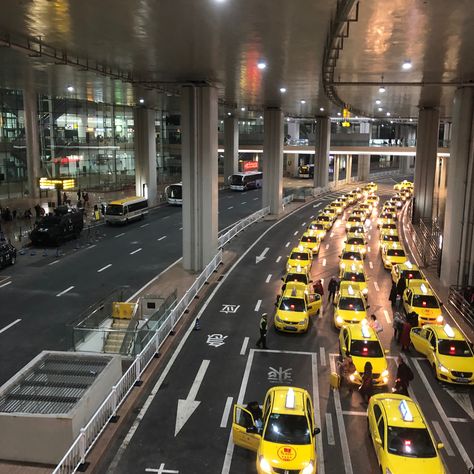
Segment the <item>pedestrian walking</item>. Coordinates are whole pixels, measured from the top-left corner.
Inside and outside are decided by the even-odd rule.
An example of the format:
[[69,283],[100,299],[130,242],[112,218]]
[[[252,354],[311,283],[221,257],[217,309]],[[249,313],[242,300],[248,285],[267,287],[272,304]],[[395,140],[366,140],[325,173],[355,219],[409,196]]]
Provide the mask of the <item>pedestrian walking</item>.
[[375,314],[371,314],[369,324],[369,326],[373,328],[376,332],[377,333],[379,333],[383,331],[383,328],[381,324],[377,319]]
[[407,321],[412,328],[418,326],[418,315],[416,312],[412,311],[411,312],[407,314]]
[[314,293],[316,293],[320,295],[322,299],[324,292],[322,281],[321,279],[318,279],[316,283],[313,286]]
[[403,325],[406,321],[401,312],[396,311],[393,316],[393,321],[394,337],[395,340],[399,345],[401,336],[402,333]]
[[409,351],[409,347],[411,342],[410,337],[411,325],[406,321],[405,320],[402,327],[402,331],[400,339],[401,347],[401,351]]
[[82,196],[81,190],[79,187],[76,194],[77,194],[77,200],[80,201],[81,199],[81,194]]
[[397,294],[397,286],[394,281],[393,283],[392,281],[392,285],[389,297],[390,303],[391,301],[391,305],[393,308],[396,304]]
[[342,362],[338,362],[339,373],[340,377],[340,388],[345,384],[349,387],[349,392],[352,393],[353,389],[353,384],[349,377],[356,371],[355,363],[354,365],[351,355],[347,355],[347,356],[343,358]]
[[361,394],[365,403],[368,403],[373,393],[373,368],[371,362],[367,361],[364,367],[364,371],[362,375],[362,382],[360,388],[359,386],[359,391]]
[[413,380],[414,376],[412,371],[400,355],[397,360],[398,364],[395,383],[395,391],[396,393],[408,396],[408,391],[409,383]]
[[328,284],[328,302],[330,301],[334,301],[335,294],[337,290],[338,286],[338,282],[336,278],[337,277],[332,276]]
[[403,294],[406,288],[406,279],[401,276],[400,277],[397,284],[397,294],[400,295],[401,298],[403,298]]
[[63,194],[63,204],[67,204],[68,198],[67,194],[65,191]]
[[260,337],[255,345],[260,348],[263,345],[263,349],[267,349],[266,341],[267,329],[267,313],[263,313],[261,317],[259,327],[260,333]]

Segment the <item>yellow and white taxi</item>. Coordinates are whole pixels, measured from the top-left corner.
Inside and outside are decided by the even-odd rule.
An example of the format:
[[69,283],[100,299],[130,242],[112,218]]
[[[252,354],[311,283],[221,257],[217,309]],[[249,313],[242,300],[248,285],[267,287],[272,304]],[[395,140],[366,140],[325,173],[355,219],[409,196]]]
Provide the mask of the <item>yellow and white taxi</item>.
[[405,251],[403,247],[400,242],[394,242],[389,245],[380,246],[380,249],[384,268],[391,270],[393,264],[400,264],[406,262],[408,259]]
[[332,227],[334,220],[333,216],[326,214],[323,212],[321,213],[320,213],[316,219],[316,223],[323,225],[325,230],[327,231]]
[[396,218],[396,214],[394,213],[382,211],[377,220],[377,226],[379,227],[384,224],[395,222]]
[[364,190],[368,192],[369,193],[373,193],[377,191],[378,190],[378,186],[377,184],[373,182],[370,182],[364,186]]
[[325,210],[327,210],[333,212],[337,216],[341,215],[344,209],[343,203],[337,200],[336,200],[326,206]]
[[383,386],[388,384],[389,374],[387,367],[386,351],[382,347],[376,331],[368,325],[367,321],[363,320],[360,324],[343,325],[340,331],[339,338],[340,352],[343,357],[350,355],[355,366],[356,370],[350,377],[351,382],[357,385],[361,385],[362,381],[362,376],[366,362],[370,362],[373,369],[373,383],[377,386]]
[[368,285],[367,283],[368,279],[365,272],[363,264],[354,264],[349,267],[345,267],[345,269],[340,273],[340,277],[341,281],[346,281],[357,285],[364,296],[367,298],[368,292]]
[[287,332],[298,333],[307,332],[309,325],[309,318],[317,314],[320,309],[322,302],[321,295],[308,293],[306,285],[294,282],[288,282],[283,293],[276,304],[276,311],[274,319],[275,328],[280,331]]
[[443,448],[443,443],[436,443],[425,419],[418,405],[408,397],[403,395],[382,393],[371,396],[367,412],[369,434],[373,444],[380,469],[383,474],[446,474],[438,451]]
[[359,204],[358,209],[362,210],[365,214],[365,219],[370,218],[371,214],[372,216],[373,207],[372,205],[366,202]]
[[335,327],[339,329],[344,324],[348,324],[361,323],[367,316],[367,312],[368,306],[364,297],[357,284],[345,281],[341,281],[339,290],[336,294],[334,302],[335,307],[334,312],[334,321]]
[[347,199],[348,205],[352,205],[356,203],[357,202],[359,198],[357,192],[355,191],[351,191],[346,195]]
[[392,281],[397,285],[401,277],[406,280],[423,280],[425,279],[419,268],[416,264],[412,264],[408,259],[405,263],[397,264],[392,265],[391,274]]
[[313,231],[314,235],[321,240],[324,238],[327,232],[324,225],[315,220],[316,221],[312,221],[309,225],[307,229]]
[[386,234],[391,234],[392,232],[390,231],[398,232],[397,226],[396,222],[390,222],[392,223],[387,223],[380,226],[380,236],[382,236]]
[[395,205],[394,205],[389,201],[388,201],[383,205],[382,210],[383,213],[390,213],[394,215],[397,215],[398,211]]
[[364,258],[361,252],[359,252],[355,250],[343,250],[343,251],[340,257],[339,267],[341,273],[347,267],[349,267],[353,264],[362,264]]
[[306,270],[299,267],[292,267],[281,280],[283,281],[283,288],[286,288],[286,284],[291,283],[300,283],[305,285],[305,290],[308,294],[312,292],[312,288],[311,284],[312,282],[310,274]]
[[356,208],[352,210],[350,215],[352,216],[356,216],[360,217],[360,221],[364,221],[366,217],[366,211],[357,207],[358,208]]
[[300,246],[306,249],[311,251],[313,255],[315,255],[319,253],[320,246],[321,240],[315,235],[313,231],[309,230],[304,233],[301,238],[299,245]]
[[374,194],[370,194],[366,199],[366,203],[372,206],[372,209],[376,209],[379,203],[379,197]]
[[421,326],[425,324],[442,324],[444,320],[441,310],[440,304],[438,300],[427,281],[423,280],[416,280],[412,279],[407,281],[407,287],[403,294],[403,304],[406,314],[414,312],[418,315],[418,325]]
[[352,226],[348,229],[346,229],[347,234],[356,234],[365,235],[366,231],[366,229],[365,227],[360,225],[355,225],[357,226]]
[[345,226],[346,230],[346,231],[352,227],[355,226],[364,226],[364,221],[366,220],[362,217],[358,215],[350,215],[347,219]]
[[413,345],[418,352],[426,356],[437,377],[440,381],[462,385],[474,385],[474,355],[471,346],[458,329],[447,324],[443,326],[428,324],[422,327],[416,327],[411,329],[410,338]]
[[345,245],[343,251],[356,251],[361,253],[365,258],[367,250],[366,246],[367,242],[365,238],[364,234],[356,233],[350,233],[346,235],[346,240],[344,241]]
[[309,273],[311,269],[312,261],[312,252],[300,245],[293,248],[288,258],[286,268],[287,273],[292,268],[300,267],[305,270]]
[[400,243],[400,238],[398,234],[398,230],[393,230],[393,229],[386,233],[380,234],[379,240],[381,248],[383,246],[391,245],[393,243]]
[[393,189],[397,191],[408,189],[409,190],[413,190],[413,183],[407,180],[403,180],[402,182],[398,183],[393,186]]
[[242,405],[234,405],[232,433],[234,443],[238,446],[256,452],[256,468],[258,474],[290,473],[307,474],[315,474],[317,461],[316,450],[316,435],[320,433],[320,429],[315,427],[313,406],[311,397],[307,391],[301,388],[285,386],[278,386],[268,389],[262,408],[262,416],[261,420],[256,420],[252,412]]

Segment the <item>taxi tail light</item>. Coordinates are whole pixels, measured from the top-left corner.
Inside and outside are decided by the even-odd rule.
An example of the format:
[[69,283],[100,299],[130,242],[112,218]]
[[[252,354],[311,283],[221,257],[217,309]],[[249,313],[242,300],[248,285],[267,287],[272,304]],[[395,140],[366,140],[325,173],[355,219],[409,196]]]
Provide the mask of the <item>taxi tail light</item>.
[[295,305],[291,304],[290,307],[291,310],[294,310],[295,309]]
[[368,353],[368,348],[367,347],[363,347],[363,353],[366,354]]
[[423,307],[426,307],[427,304],[426,301],[423,301],[422,304]]
[[450,346],[450,347],[449,351],[450,355],[454,355],[456,354],[456,350],[454,346]]

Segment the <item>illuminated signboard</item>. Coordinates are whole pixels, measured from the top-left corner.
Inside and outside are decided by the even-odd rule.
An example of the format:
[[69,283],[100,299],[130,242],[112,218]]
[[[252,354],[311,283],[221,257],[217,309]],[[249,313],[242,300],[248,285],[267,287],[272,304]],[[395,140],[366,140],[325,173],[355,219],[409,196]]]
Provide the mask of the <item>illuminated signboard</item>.
[[66,178],[52,179],[44,177],[39,179],[39,183],[40,189],[49,190],[60,189],[67,190],[75,188],[75,179],[71,178]]
[[246,161],[245,163],[244,161],[243,167],[244,171],[257,171],[258,169],[258,162],[256,161]]

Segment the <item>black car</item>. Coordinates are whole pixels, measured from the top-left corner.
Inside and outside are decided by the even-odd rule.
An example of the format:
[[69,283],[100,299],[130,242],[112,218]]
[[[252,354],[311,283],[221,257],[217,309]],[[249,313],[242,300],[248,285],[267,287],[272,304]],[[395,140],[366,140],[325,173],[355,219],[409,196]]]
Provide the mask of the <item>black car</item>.
[[57,245],[66,240],[73,238],[77,238],[80,234],[84,226],[83,219],[83,215],[82,211],[71,209],[66,206],[59,206],[55,211],[53,215],[47,215],[40,220],[30,234],[30,239],[34,245]]
[[8,243],[0,243],[0,268],[6,267],[6,266],[15,264],[16,260],[17,251],[15,247]]

